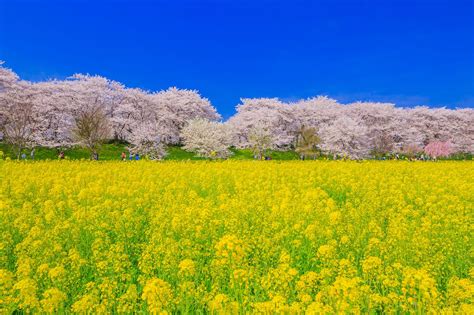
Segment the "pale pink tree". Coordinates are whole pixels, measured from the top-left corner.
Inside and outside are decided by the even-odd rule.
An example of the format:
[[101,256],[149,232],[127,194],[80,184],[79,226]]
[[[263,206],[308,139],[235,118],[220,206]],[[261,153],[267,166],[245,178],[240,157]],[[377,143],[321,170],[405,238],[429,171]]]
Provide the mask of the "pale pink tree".
[[150,159],[157,160],[164,158],[167,154],[166,149],[169,142],[165,141],[169,138],[169,133],[162,127],[164,126],[157,123],[149,120],[134,124],[132,131],[127,138],[129,144],[129,151],[145,156],[148,156]]
[[[154,117],[153,104],[151,100],[149,92],[136,88],[128,88],[122,87],[117,92],[119,96],[120,96],[112,117],[110,117],[115,139],[133,143],[132,136],[136,133],[139,138],[145,133],[137,128],[143,126],[149,126]],[[143,130],[149,130],[147,127]]]
[[360,125],[366,128],[366,142],[362,144],[366,146],[365,150],[370,151],[373,155],[378,156],[387,154],[393,151],[396,146],[401,144],[398,130],[397,129],[397,118],[396,120],[397,111],[394,104],[389,103],[367,102],[356,102],[346,105],[345,106],[345,114],[355,120]]
[[176,144],[180,142],[180,131],[186,125],[188,121],[194,118],[201,118],[214,121],[220,118],[215,109],[207,99],[201,97],[197,91],[185,90],[174,88],[163,91],[152,93],[138,89],[127,89],[123,89],[123,99],[119,106],[113,119],[121,138],[130,142],[135,143],[137,138],[151,138],[155,139],[159,137],[160,143],[167,144]]
[[4,91],[6,89],[11,87],[16,84],[19,80],[19,78],[17,74],[10,69],[3,66],[4,62],[4,61],[0,60],[0,92]]
[[35,135],[41,118],[40,116],[41,110],[35,101],[36,96],[38,92],[34,85],[28,82],[19,80],[19,77],[11,70],[3,67],[3,62],[0,61],[0,139],[11,145],[18,159],[23,149],[34,147],[36,143]]
[[275,98],[260,98],[256,99],[241,99],[242,104],[236,106],[237,113],[226,122],[235,130],[236,141],[235,146],[244,148],[250,146],[249,138],[250,132],[253,128],[257,126],[266,128],[271,133],[272,145],[276,148],[285,149],[289,147],[293,142],[297,133],[298,126],[291,109],[287,104],[282,102]]
[[27,148],[33,148],[36,144],[36,131],[41,120],[40,114],[41,112],[34,100],[36,93],[33,85],[27,82],[21,81],[0,92],[0,130],[3,140],[13,148],[15,155],[19,158],[23,150]]
[[163,137],[160,130],[156,124],[145,123],[138,125],[133,129],[133,133],[130,134],[128,139],[130,144],[128,147],[131,153],[137,153],[141,155],[146,157],[151,160],[160,160],[164,158],[167,154],[166,149],[166,144],[162,140]]
[[438,117],[439,124],[437,133],[434,137],[430,138],[430,141],[451,141],[453,152],[474,152],[474,109],[460,109],[456,110],[441,108],[436,110]]
[[218,121],[221,117],[217,112],[208,99],[202,97],[197,91],[193,90],[180,89],[173,87],[166,90],[150,95],[152,104],[153,120],[158,124],[162,126],[164,139],[163,140],[165,143],[176,144],[180,142],[180,133],[190,120],[200,118],[212,121]]
[[367,128],[350,117],[345,115],[338,118],[331,123],[323,125],[320,129],[319,133],[322,139],[321,148],[327,152],[340,155],[351,158],[356,159],[367,157],[369,153],[367,134]]
[[288,105],[292,112],[298,126],[304,126],[311,128],[319,129],[324,124],[328,124],[330,123],[339,117],[345,106],[337,102],[337,101],[326,96],[317,96],[309,99],[296,101],[297,102]]
[[275,145],[276,141],[274,139],[274,135],[271,131],[270,127],[264,123],[260,122],[250,128],[247,135],[248,139],[248,146],[252,151],[256,159],[261,159],[267,154],[269,150],[275,149]]
[[449,140],[452,141],[453,150],[461,152],[473,152],[474,150],[474,113],[474,109],[460,109],[456,110],[443,108],[431,108],[424,106],[420,106],[413,108],[405,108],[399,116],[401,118],[397,125],[404,143],[416,144],[423,147],[429,143],[435,141],[445,142]]
[[427,154],[431,157],[435,159],[439,157],[447,157],[453,153],[453,147],[451,142],[449,141],[434,141],[429,143],[429,144],[425,146],[424,151]]
[[474,108],[467,108],[465,109],[460,109],[453,111],[450,120],[450,124],[451,128],[450,133],[453,144],[454,150],[458,152],[470,153],[474,153]]
[[91,155],[99,152],[102,142],[112,137],[112,128],[109,120],[116,107],[118,95],[117,90],[122,86],[115,82],[99,76],[77,74],[63,81],[50,81],[39,85],[43,91],[42,96],[38,101],[42,106],[42,113],[44,117],[40,130],[43,145],[51,147],[61,147],[75,145],[83,145],[91,151]]
[[40,146],[51,148],[62,149],[72,146],[75,142],[72,132],[74,125],[74,118],[71,112],[69,102],[65,100],[64,95],[69,88],[63,81],[54,80],[36,83],[35,88],[39,91],[35,100],[40,110],[41,119],[35,135],[36,141]]
[[201,118],[200,118],[189,121],[188,124],[181,130],[181,136],[184,145],[183,147],[186,151],[195,152],[199,157],[214,158],[226,158],[232,154],[229,148],[232,145],[233,135],[228,125],[219,122],[211,121]]
[[[190,120],[200,118],[211,121],[219,120],[220,116],[210,102],[196,91],[173,88],[164,91],[150,92],[135,88],[128,88],[119,83],[100,76],[76,75],[66,80],[55,80],[35,83],[23,81],[11,70],[4,67],[0,61],[0,138],[22,148],[36,145],[61,148],[78,144],[77,129],[79,118],[92,112],[99,113],[102,121],[110,127],[111,132],[98,138],[106,137],[126,141],[142,152],[150,152],[167,144],[179,144],[183,139],[179,136]],[[461,109],[431,108],[424,106],[401,108],[388,103],[360,102],[343,104],[325,96],[318,96],[313,98],[291,102],[283,102],[275,98],[242,99],[237,108],[237,113],[225,123],[234,134],[232,145],[243,148],[255,146],[255,135],[265,135],[260,138],[262,143],[271,142],[268,147],[284,150],[295,147],[298,134],[303,126],[317,131],[322,141],[321,146],[325,151],[358,158],[367,156],[369,151],[400,152],[408,146],[424,147],[431,143],[450,141],[453,152],[474,152],[474,108]]]

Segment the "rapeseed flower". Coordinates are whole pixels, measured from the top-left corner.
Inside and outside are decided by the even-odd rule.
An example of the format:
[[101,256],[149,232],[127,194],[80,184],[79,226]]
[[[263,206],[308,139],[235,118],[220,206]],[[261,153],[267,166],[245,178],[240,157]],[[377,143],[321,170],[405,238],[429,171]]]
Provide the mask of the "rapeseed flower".
[[411,163],[400,161],[335,162],[325,161],[257,162],[253,161],[137,163],[72,161],[5,161],[0,165],[0,313],[157,313],[272,314],[379,313],[474,313],[474,269],[472,265],[473,205],[474,168],[472,162]]

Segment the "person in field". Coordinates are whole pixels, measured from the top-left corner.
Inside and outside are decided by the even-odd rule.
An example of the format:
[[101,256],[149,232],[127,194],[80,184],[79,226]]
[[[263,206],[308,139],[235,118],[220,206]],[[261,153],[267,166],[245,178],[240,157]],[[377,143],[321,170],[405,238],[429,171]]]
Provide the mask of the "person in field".
[[121,155],[121,160],[124,161],[126,160],[126,156],[125,152],[122,152]]

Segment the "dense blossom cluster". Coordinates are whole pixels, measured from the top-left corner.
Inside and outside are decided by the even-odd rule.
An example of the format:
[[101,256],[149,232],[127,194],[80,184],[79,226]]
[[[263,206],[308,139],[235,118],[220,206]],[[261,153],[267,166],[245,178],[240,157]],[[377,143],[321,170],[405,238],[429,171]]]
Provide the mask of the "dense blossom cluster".
[[193,152],[196,152],[200,157],[221,158],[228,157],[231,153],[229,148],[233,143],[233,135],[229,127],[223,123],[206,120],[201,118],[202,119],[194,119],[189,121],[187,126],[183,128],[181,135],[184,145],[183,149]]
[[[323,96],[287,103],[271,98],[242,99],[242,104],[237,106],[237,113],[222,125],[214,123],[220,116],[210,102],[195,91],[173,88],[159,92],[150,92],[135,88],[128,88],[119,83],[99,76],[77,75],[65,80],[56,80],[34,83],[21,80],[14,72],[0,65],[0,135],[20,148],[31,146],[63,147],[88,142],[87,146],[93,148],[95,141],[103,138],[124,140],[143,153],[151,152],[160,157],[163,144],[184,143],[187,147],[201,155],[211,156],[209,152],[219,152],[218,156],[227,156],[228,147],[254,147],[256,142],[265,142],[264,147],[283,150],[294,147],[299,135],[305,127],[316,131],[320,140],[319,149],[327,153],[359,158],[398,152],[410,152],[414,148],[423,148],[433,142],[450,147],[449,152],[474,153],[474,109],[434,109],[426,107],[401,108],[389,103],[360,102],[344,104]],[[85,137],[74,137],[78,122],[88,121],[91,125],[91,113],[96,117],[105,117],[106,121],[94,134],[87,130]],[[182,135],[183,128],[194,119],[209,120],[208,124],[202,123],[195,126],[193,134]],[[255,139],[256,131],[263,131],[269,135]],[[215,132],[220,128],[224,132]],[[437,152],[446,153],[446,149]]]
[[426,107],[401,108],[389,103],[358,102],[343,105],[332,99],[322,96],[290,103],[282,102],[277,99],[243,99],[242,104],[237,107],[237,113],[229,119],[228,123],[235,128],[237,146],[249,146],[249,133],[256,124],[265,125],[271,131],[276,147],[288,147],[292,145],[302,126],[309,127],[316,129],[322,141],[321,149],[328,152],[355,157],[366,157],[378,151],[382,153],[395,152],[405,152],[407,148],[416,146],[422,149],[431,142],[452,143],[451,152],[474,152],[474,109],[462,109],[454,110],[442,108],[434,109]]
[[237,162],[102,163],[59,161],[27,163],[0,160],[0,305],[0,313],[28,312],[43,313],[172,313],[261,314],[382,313],[474,313],[474,268],[472,264],[473,203],[472,185],[474,174],[471,162],[412,163],[396,161],[384,163],[368,162]]
[[77,74],[65,80],[56,80],[34,83],[21,80],[10,70],[0,66],[0,135],[22,147],[38,145],[48,147],[64,147],[79,144],[73,133],[79,119],[87,114],[98,112],[103,113],[109,126],[109,134],[104,134],[105,138],[124,140],[137,147],[162,143],[178,143],[180,139],[180,132],[190,119],[201,118],[215,121],[221,117],[207,99],[203,98],[195,91],[173,88],[155,93],[133,88],[127,88],[121,84],[103,77]]

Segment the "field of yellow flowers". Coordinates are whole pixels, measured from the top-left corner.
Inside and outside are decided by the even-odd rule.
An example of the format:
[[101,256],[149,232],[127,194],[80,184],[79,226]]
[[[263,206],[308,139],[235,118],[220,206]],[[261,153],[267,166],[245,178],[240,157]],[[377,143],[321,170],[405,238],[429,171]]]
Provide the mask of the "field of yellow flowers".
[[0,161],[0,314],[21,310],[26,312],[123,313],[192,313],[243,314],[364,312],[474,313],[473,223],[474,219],[474,164],[470,162],[349,162],[335,161],[295,162],[257,161],[194,162],[88,162],[58,161],[30,162]]

